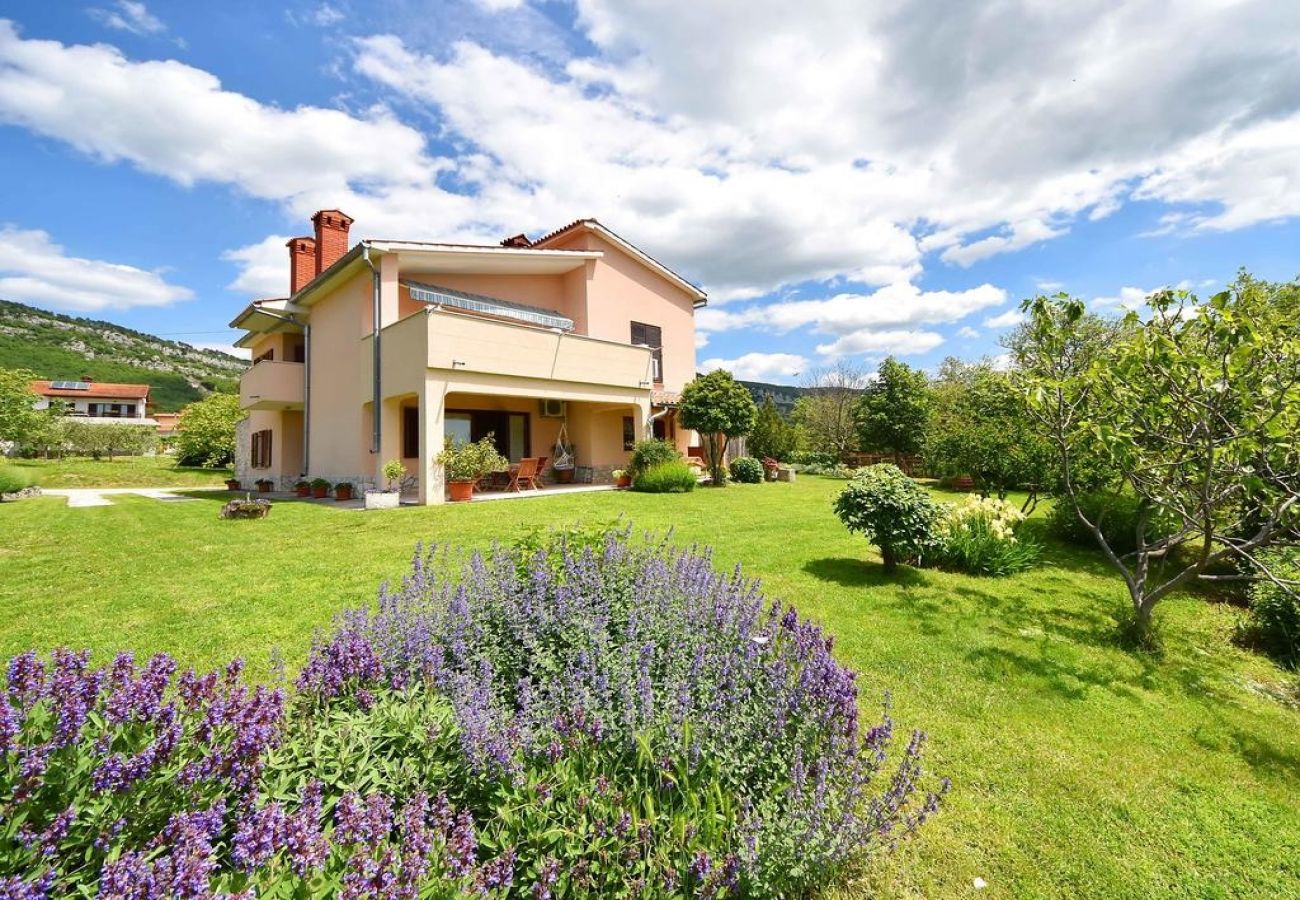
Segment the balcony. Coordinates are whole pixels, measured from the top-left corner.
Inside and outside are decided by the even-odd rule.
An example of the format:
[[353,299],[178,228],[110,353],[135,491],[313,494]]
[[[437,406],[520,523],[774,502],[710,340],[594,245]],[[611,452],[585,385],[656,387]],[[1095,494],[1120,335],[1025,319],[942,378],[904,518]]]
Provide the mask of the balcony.
[[[455,384],[459,390],[481,389],[492,394],[529,383],[528,394],[587,399],[629,399],[652,388],[652,351],[646,347],[593,338],[564,331],[445,310],[419,312],[383,329],[383,376],[386,395],[416,390],[415,379],[422,381],[427,373]],[[363,385],[369,386],[370,353],[363,353]]]
[[264,360],[256,363],[244,373],[240,381],[240,409],[279,410],[302,409],[304,401],[304,363]]

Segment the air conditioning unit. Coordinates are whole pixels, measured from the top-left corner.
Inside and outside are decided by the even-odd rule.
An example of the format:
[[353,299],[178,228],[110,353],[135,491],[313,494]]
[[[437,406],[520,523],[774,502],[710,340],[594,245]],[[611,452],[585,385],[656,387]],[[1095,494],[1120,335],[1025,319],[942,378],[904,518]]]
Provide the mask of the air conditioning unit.
[[566,401],[553,399],[544,399],[540,401],[540,413],[542,417],[549,418],[562,418],[566,416]]

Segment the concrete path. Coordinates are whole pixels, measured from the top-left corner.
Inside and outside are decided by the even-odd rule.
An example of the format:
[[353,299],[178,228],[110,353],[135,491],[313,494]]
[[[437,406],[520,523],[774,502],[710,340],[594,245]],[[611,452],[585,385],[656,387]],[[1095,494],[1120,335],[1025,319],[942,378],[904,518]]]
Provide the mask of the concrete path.
[[224,490],[224,488],[153,488],[142,487],[138,488],[103,488],[41,489],[44,496],[62,496],[67,498],[69,508],[95,507],[114,505],[109,497],[119,495],[134,494],[162,501],[177,502],[192,501],[198,498],[176,494],[176,490]]

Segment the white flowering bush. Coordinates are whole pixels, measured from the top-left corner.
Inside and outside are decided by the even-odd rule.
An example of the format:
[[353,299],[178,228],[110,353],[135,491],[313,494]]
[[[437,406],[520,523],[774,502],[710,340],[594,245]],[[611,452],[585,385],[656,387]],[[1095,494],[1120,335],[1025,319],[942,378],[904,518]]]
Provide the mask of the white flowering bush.
[[1004,500],[971,495],[959,503],[942,505],[934,533],[937,546],[933,552],[933,559],[939,565],[978,575],[1002,576],[1025,570],[1036,564],[1041,553],[1041,545],[1019,533],[1026,517],[1018,508]]

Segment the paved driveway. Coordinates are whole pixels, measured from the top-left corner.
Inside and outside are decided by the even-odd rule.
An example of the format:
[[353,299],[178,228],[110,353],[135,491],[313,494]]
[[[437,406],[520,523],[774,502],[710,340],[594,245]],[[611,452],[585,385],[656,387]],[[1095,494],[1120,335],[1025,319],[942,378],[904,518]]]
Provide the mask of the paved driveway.
[[193,491],[198,490],[210,490],[221,491],[225,488],[141,488],[101,488],[42,489],[42,495],[67,497],[69,508],[104,506],[114,505],[110,497],[119,495],[133,494],[161,501],[176,502],[192,501],[198,498],[176,494],[177,490]]

